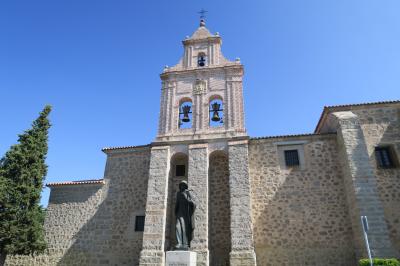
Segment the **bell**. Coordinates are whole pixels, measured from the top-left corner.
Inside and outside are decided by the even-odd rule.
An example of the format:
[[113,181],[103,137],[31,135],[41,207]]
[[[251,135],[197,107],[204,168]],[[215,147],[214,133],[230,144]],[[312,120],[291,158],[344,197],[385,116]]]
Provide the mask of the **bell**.
[[188,115],[188,113],[184,113],[184,115],[182,119],[182,122],[186,122],[185,123],[190,121],[190,119]]
[[221,121],[220,120],[219,113],[218,113],[220,110],[220,104],[219,104],[216,102],[212,104],[213,114],[213,116],[211,120],[215,122]]
[[182,121],[182,122],[186,122],[185,123],[190,121],[189,115],[190,109],[191,107],[188,105],[186,105],[182,107],[183,116]]
[[211,120],[215,122],[216,122],[220,121],[220,117],[219,116],[218,111],[214,111],[213,114],[213,116]]

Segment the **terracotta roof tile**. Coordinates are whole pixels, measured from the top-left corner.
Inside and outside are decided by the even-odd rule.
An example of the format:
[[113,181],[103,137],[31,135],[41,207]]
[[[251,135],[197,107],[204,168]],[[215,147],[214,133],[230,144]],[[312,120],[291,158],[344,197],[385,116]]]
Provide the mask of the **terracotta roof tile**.
[[85,180],[71,181],[57,182],[47,183],[46,186],[49,187],[60,186],[71,185],[75,185],[92,184],[105,184],[105,183],[104,179],[95,179],[91,180]]
[[146,144],[146,145],[129,146],[112,147],[106,147],[102,149],[103,153],[104,151],[115,150],[121,150],[126,149],[139,148],[150,147],[150,144]]
[[335,133],[321,133],[323,134],[317,133],[305,133],[303,134],[282,135],[272,136],[254,137],[251,137],[250,140],[268,139],[285,138],[297,137],[310,136],[317,136],[324,135],[337,134]]
[[341,110],[342,109],[350,109],[353,107],[371,106],[374,105],[394,104],[400,103],[400,100],[394,100],[390,101],[386,101],[370,102],[366,103],[350,104],[340,105],[328,106],[324,106],[324,108],[316,127],[314,132],[317,133],[318,133],[325,117],[329,111],[335,110],[337,109]]

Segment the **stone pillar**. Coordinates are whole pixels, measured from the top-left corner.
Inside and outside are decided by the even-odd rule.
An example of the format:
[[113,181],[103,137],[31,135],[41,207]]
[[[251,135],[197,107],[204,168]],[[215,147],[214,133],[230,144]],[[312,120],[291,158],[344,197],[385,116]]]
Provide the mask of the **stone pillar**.
[[256,256],[254,250],[251,214],[251,202],[250,181],[248,161],[248,143],[246,139],[245,141],[233,141],[228,143],[229,163],[229,173],[230,201],[231,223],[231,241],[230,264],[232,266],[247,266],[256,265]]
[[152,147],[151,154],[149,176],[145,217],[145,224],[143,238],[143,245],[140,257],[139,265],[144,266],[164,266],[165,264],[164,246],[165,240],[166,212],[167,208],[168,182],[170,163],[170,153],[169,146],[161,146],[159,147]]
[[371,250],[373,257],[383,257],[390,258],[398,255],[391,243],[387,225],[385,220],[383,207],[378,194],[376,179],[373,168],[370,162],[365,139],[357,116],[353,113],[349,111],[343,112],[336,112],[332,114],[337,119],[337,136],[339,148],[339,156],[344,171],[344,180],[353,231],[354,242],[357,258],[367,258],[367,252],[364,241],[360,218],[361,215],[367,215],[369,226],[368,236]]
[[188,174],[188,183],[189,189],[193,190],[193,192],[197,206],[195,212],[195,224],[194,237],[191,243],[191,250],[197,252],[197,266],[209,266],[208,235],[208,144],[195,144],[193,145],[189,145]]

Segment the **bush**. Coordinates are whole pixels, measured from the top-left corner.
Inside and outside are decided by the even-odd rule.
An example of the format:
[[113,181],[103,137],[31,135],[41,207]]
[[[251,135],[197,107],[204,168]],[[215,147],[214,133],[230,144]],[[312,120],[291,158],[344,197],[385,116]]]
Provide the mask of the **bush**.
[[[396,259],[392,258],[393,259],[386,259],[374,258],[373,261],[373,265],[376,266],[400,266],[400,262]],[[359,266],[370,266],[370,262],[369,259],[361,259],[359,262]]]

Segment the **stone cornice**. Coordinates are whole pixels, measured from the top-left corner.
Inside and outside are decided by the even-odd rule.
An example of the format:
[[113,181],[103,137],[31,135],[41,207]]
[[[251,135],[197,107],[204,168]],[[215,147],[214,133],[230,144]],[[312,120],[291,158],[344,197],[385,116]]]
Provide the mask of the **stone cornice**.
[[183,45],[197,44],[200,43],[218,43],[222,44],[222,40],[220,36],[212,36],[208,37],[199,39],[193,39],[189,38],[182,41]]
[[177,76],[190,74],[197,73],[202,73],[213,72],[216,70],[220,70],[224,71],[229,74],[230,71],[235,70],[239,70],[240,72],[236,75],[243,75],[244,68],[242,64],[234,63],[228,63],[230,64],[211,66],[209,66],[201,68],[190,68],[178,70],[168,70],[160,74],[160,78],[163,80],[167,79],[171,76]]

